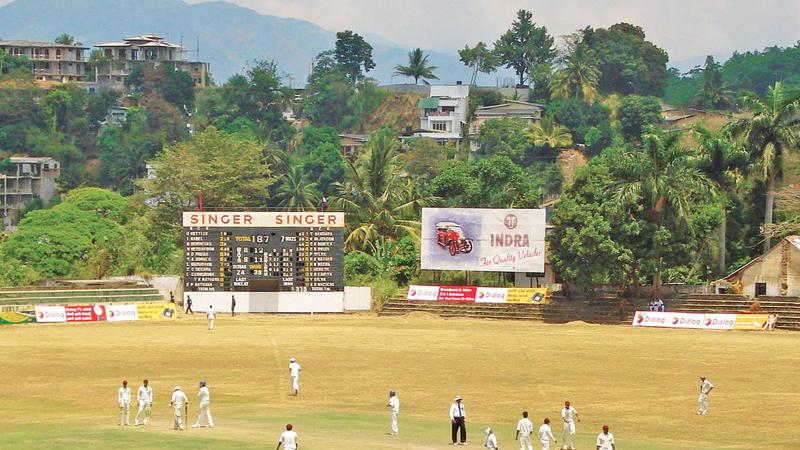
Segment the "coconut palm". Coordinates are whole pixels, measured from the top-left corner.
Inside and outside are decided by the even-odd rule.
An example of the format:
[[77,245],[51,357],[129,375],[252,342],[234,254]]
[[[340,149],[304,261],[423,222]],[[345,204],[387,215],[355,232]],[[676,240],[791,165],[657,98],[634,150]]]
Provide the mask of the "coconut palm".
[[572,52],[565,57],[563,67],[557,71],[547,84],[553,97],[570,98],[568,97],[580,98],[589,103],[593,102],[596,97],[600,74],[594,53],[590,48],[583,44],[577,44]]
[[783,159],[788,152],[797,150],[800,133],[800,94],[789,94],[783,89],[782,82],[778,81],[768,89],[767,95],[763,98],[752,92],[745,92],[740,99],[742,104],[752,114],[729,124],[729,131],[734,135],[742,138],[745,146],[751,153],[752,158],[756,161],[757,172],[766,182],[766,204],[764,216],[764,227],[767,234],[764,241],[763,252],[767,252],[771,246],[769,229],[773,221],[773,211],[776,183],[782,179]]
[[276,196],[279,206],[295,209],[303,211],[310,210],[314,210],[319,200],[318,195],[314,187],[314,182],[308,180],[302,170],[302,166],[297,165],[290,168],[288,172],[281,178],[280,185],[277,191]]
[[715,62],[713,56],[708,55],[706,59],[705,66],[703,73],[703,87],[694,97],[695,106],[707,108],[722,108],[732,106],[734,102],[733,92],[729,89],[727,84],[723,81],[719,63]]
[[417,184],[401,176],[403,169],[398,151],[400,147],[393,129],[382,128],[371,135],[365,151],[357,161],[350,162],[346,181],[335,185],[337,193],[332,199],[332,205],[347,212],[348,232],[345,243],[347,249],[369,251],[374,248],[374,244],[380,237],[391,241],[407,236],[419,240],[421,226],[419,219],[422,207],[436,203],[436,198],[424,195]]
[[[649,127],[642,136],[643,149],[628,148],[613,156],[610,166],[615,180],[608,189],[608,194],[618,205],[637,205],[644,209],[646,221],[659,227],[685,226],[690,228],[690,206],[698,196],[707,195],[714,191],[712,184],[694,164],[694,152],[680,146],[681,134],[666,134],[654,127]],[[655,241],[650,244],[657,257],[657,264],[653,279],[654,287],[659,287],[661,279],[661,245]]]
[[728,193],[735,189],[742,179],[743,173],[747,170],[749,161],[749,154],[739,143],[734,140],[725,132],[714,132],[697,125],[694,130],[693,134],[699,146],[698,167],[717,188],[722,205],[722,217],[719,230],[718,267],[719,273],[724,273],[726,269],[726,236]]
[[539,147],[548,147],[552,149],[556,149],[572,145],[572,137],[567,128],[555,122],[551,116],[545,116],[538,122],[530,125],[524,134],[533,145]]
[[420,78],[427,79],[438,79],[438,77],[433,74],[433,71],[437,69],[437,67],[428,65],[428,55],[424,55],[420,47],[408,53],[408,59],[409,61],[407,66],[399,65],[395,66],[395,70],[394,74],[409,77],[413,77],[415,81],[417,85]]

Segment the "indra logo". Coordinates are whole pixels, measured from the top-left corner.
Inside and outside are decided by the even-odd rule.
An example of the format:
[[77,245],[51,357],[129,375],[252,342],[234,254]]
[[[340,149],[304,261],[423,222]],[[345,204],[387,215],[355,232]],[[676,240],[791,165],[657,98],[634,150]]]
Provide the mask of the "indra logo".
[[509,214],[505,216],[504,220],[504,224],[507,229],[512,230],[516,228],[518,224],[518,219],[516,215],[513,214]]

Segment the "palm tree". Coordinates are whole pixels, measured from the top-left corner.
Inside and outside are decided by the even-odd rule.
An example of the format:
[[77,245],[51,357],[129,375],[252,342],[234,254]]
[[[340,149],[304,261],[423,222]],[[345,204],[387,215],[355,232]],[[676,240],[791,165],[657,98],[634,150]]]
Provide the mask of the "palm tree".
[[408,53],[408,66],[399,65],[395,66],[395,70],[394,74],[409,77],[413,77],[415,80],[415,84],[418,84],[419,78],[428,79],[438,79],[438,77],[433,74],[433,71],[437,69],[437,67],[428,65],[428,55],[424,55],[420,47]]
[[588,103],[593,102],[596,97],[600,75],[600,71],[596,63],[596,58],[593,51],[584,44],[577,44],[572,52],[565,57],[563,67],[550,79],[548,86],[553,97],[570,98],[568,97],[581,98]]
[[349,231],[345,243],[347,250],[360,250],[369,252],[373,248],[376,241],[382,238],[392,241],[408,235],[419,241],[421,224],[418,219],[422,207],[434,204],[437,199],[423,194],[417,185],[410,180],[401,176],[403,169],[399,153],[399,144],[394,131],[388,128],[382,128],[371,135],[365,151],[355,163],[349,161],[348,179],[343,183],[335,184],[337,193],[332,199],[332,205],[346,211]]
[[719,67],[719,63],[715,62],[713,56],[709,55],[706,59],[705,66],[703,73],[703,86],[702,90],[698,91],[694,98],[695,104],[700,107],[712,107],[721,108],[730,106],[734,104],[733,93],[722,79],[722,75]]
[[752,158],[757,161],[757,170],[766,183],[767,192],[764,219],[765,237],[763,249],[765,254],[771,247],[769,229],[772,224],[776,183],[782,179],[783,158],[787,152],[796,151],[798,147],[800,120],[800,94],[789,95],[783,88],[782,82],[778,81],[768,89],[767,95],[763,98],[752,92],[745,92],[742,96],[742,105],[751,111],[752,116],[739,119],[729,125],[729,131],[734,135],[743,138],[745,147],[751,152]]
[[722,217],[719,230],[718,255],[718,272],[724,274],[726,267],[726,236],[728,193],[737,187],[742,178],[742,174],[746,171],[749,161],[749,153],[725,132],[713,132],[697,125],[694,130],[694,135],[699,145],[698,167],[717,188],[722,205]]
[[[660,227],[685,226],[690,228],[690,206],[697,197],[713,192],[713,186],[694,164],[692,151],[680,146],[681,135],[677,133],[665,134],[655,127],[650,127],[642,136],[643,149],[628,148],[613,156],[610,166],[616,181],[609,186],[608,193],[618,205],[636,205],[644,209],[646,221]],[[657,259],[656,270],[653,277],[653,287],[658,288],[661,283],[662,254],[660,244],[654,240],[651,244]]]
[[282,177],[276,196],[279,206],[296,209],[303,211],[310,210],[314,210],[315,206],[318,202],[318,196],[314,186],[314,182],[309,181],[303,172],[301,166],[297,165],[290,168],[288,172]]
[[557,124],[551,116],[545,116],[538,122],[530,125],[524,134],[533,145],[539,147],[548,147],[552,149],[556,149],[568,146],[572,144],[572,137],[567,127]]

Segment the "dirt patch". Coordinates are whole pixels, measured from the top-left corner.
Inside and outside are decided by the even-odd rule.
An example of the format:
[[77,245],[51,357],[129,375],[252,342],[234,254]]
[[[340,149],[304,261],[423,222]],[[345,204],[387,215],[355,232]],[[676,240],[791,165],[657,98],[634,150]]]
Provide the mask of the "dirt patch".
[[557,163],[561,169],[564,177],[564,185],[569,186],[572,182],[578,168],[587,164],[588,163],[588,159],[583,152],[577,149],[567,149],[561,151],[557,158]]
[[365,134],[378,129],[383,125],[387,125],[398,131],[404,130],[407,127],[418,128],[420,111],[418,105],[419,100],[422,96],[415,94],[408,94],[388,93],[383,101],[374,112],[361,126],[361,128]]

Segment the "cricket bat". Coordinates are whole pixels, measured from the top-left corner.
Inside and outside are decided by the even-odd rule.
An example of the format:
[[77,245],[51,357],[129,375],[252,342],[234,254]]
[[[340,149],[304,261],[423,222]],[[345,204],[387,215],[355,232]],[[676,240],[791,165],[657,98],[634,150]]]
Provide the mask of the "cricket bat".
[[185,420],[187,424],[187,428],[186,426],[184,429],[188,428],[189,419],[188,412],[188,403],[186,403],[184,408],[185,410]]

